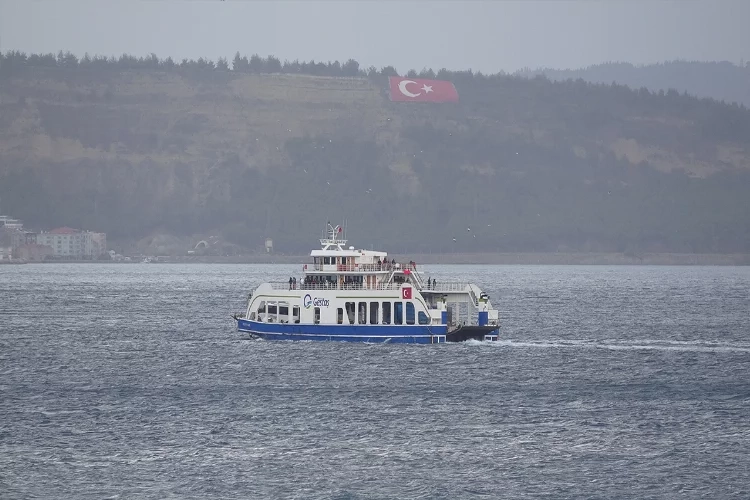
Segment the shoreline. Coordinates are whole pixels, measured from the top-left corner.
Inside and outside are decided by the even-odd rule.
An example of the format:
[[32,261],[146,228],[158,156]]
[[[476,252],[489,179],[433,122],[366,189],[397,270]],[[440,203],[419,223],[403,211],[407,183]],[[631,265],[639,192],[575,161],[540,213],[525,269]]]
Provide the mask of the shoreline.
[[[389,254],[399,262],[412,260],[420,264],[434,265],[438,264],[455,265],[684,265],[745,266],[750,265],[750,254],[690,254],[668,253],[645,253],[635,256],[618,253],[496,253],[418,254]],[[161,256],[153,263],[164,264],[289,264],[303,264],[311,262],[309,255],[254,254],[241,256]],[[143,264],[139,261],[124,262],[101,260],[57,260],[20,262],[15,260],[3,262],[9,264],[52,264],[56,263],[91,264]]]

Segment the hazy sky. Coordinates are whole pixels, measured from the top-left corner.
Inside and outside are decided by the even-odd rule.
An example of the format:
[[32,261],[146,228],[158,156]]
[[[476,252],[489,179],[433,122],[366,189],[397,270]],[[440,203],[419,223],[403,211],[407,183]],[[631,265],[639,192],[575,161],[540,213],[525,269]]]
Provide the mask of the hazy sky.
[[750,61],[750,0],[666,0],[508,1],[390,0],[286,1],[268,2],[245,0],[0,0],[0,48],[36,52],[56,52],[61,49],[77,53],[118,55],[124,52],[136,55],[155,53],[162,58],[232,57],[237,50],[244,54],[275,55],[281,59],[328,60],[355,58],[364,66],[393,64],[399,71],[422,67],[481,70],[485,72],[512,71],[525,67],[575,68],[607,61],[649,63],[676,59]]

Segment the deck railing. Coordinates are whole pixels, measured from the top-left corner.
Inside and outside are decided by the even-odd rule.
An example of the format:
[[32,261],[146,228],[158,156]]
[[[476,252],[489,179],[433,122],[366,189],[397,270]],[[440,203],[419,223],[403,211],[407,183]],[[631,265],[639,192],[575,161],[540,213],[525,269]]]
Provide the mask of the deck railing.
[[437,281],[435,286],[433,287],[431,283],[428,286],[427,284],[421,289],[425,291],[436,292],[448,292],[465,291],[469,284],[464,282],[443,282]]
[[385,272],[389,272],[395,269],[400,270],[408,269],[416,272],[416,266],[409,263],[398,263],[394,264],[390,263],[383,264],[373,263],[347,264],[324,264],[316,263],[314,264],[306,264],[303,269],[307,271],[330,272],[351,272],[356,273]]
[[[322,283],[305,283],[298,280],[296,287],[286,282],[269,282],[273,290],[375,290],[399,290],[404,284],[414,286],[412,283],[395,283],[371,285],[363,284],[345,283],[339,286],[339,284],[326,282]],[[414,287],[422,291],[439,293],[450,292],[461,292],[466,290],[468,283],[458,282],[437,282],[435,287],[430,286]]]

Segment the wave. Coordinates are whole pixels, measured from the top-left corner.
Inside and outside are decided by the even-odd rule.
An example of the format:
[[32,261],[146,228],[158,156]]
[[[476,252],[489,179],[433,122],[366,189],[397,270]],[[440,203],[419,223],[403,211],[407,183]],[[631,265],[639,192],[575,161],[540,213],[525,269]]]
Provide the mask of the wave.
[[509,340],[502,339],[495,342],[468,341],[463,344],[470,345],[490,345],[500,347],[558,349],[601,349],[635,351],[642,350],[700,352],[750,353],[750,345],[743,343],[724,343],[697,341],[670,341],[651,339],[639,339],[617,342],[605,342],[589,340],[529,341]]

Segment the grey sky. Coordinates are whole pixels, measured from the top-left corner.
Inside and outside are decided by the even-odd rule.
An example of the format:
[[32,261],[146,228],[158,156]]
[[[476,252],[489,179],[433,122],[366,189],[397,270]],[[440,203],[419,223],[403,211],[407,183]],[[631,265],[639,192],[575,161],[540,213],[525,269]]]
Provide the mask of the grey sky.
[[399,71],[422,67],[481,70],[485,72],[512,71],[525,67],[575,68],[608,61],[648,63],[677,59],[700,60],[727,60],[737,63],[750,59],[750,0],[678,1],[615,0],[607,1],[427,1],[300,1],[200,0],[0,0],[0,42],[2,50],[16,49],[28,52],[56,52],[61,49],[77,53],[118,55],[124,52],[136,55],[155,53],[162,58],[232,57],[237,50],[244,54],[274,54],[281,59],[328,60],[355,58],[364,66],[393,64]]

